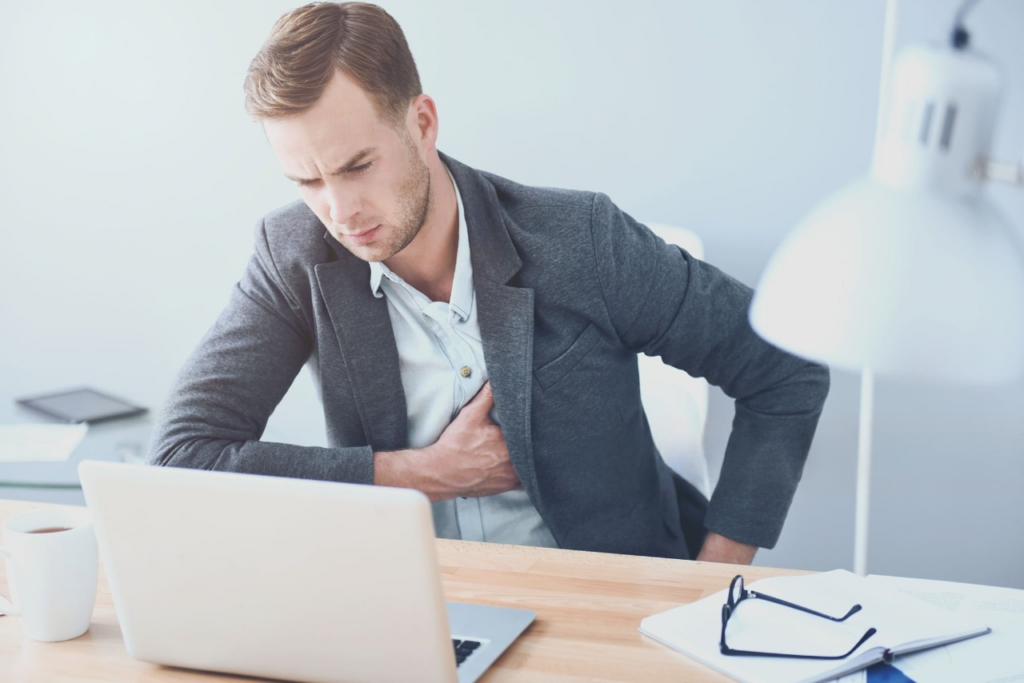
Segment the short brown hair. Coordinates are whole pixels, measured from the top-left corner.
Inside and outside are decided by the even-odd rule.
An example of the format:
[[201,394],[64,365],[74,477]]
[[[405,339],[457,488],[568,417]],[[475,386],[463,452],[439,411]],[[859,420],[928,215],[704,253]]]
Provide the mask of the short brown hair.
[[311,109],[323,93],[336,70],[341,70],[358,83],[374,102],[379,116],[397,125],[404,115],[412,99],[422,93],[418,72],[401,27],[386,11],[376,5],[358,2],[317,2],[296,9],[281,17],[274,26],[270,35],[250,65],[244,85],[246,110],[257,120],[286,117]]

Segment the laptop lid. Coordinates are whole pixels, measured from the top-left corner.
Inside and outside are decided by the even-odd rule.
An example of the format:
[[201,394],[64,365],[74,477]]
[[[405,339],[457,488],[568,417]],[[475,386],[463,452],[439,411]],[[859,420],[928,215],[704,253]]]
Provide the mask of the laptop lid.
[[437,561],[429,499],[412,490],[218,472],[85,461],[78,467],[86,500],[94,518],[97,538],[128,652],[137,659],[182,667],[303,681],[456,681],[456,671]]

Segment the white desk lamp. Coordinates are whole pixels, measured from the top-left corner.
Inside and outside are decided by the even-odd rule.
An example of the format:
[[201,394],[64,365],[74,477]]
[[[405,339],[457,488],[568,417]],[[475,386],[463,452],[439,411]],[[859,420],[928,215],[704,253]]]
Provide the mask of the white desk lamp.
[[[1000,75],[993,64],[968,48],[969,37],[962,20],[978,0],[967,0],[959,10],[949,45],[915,45],[902,50],[893,70],[887,118],[883,123],[884,98],[880,97],[875,149],[870,177],[841,190],[816,207],[787,237],[766,266],[749,314],[754,329],[767,340],[798,355],[862,373],[854,567],[858,575],[866,574],[873,378],[876,374],[987,384],[1011,380],[1024,373],[1024,249],[1010,224],[985,196],[985,182],[994,179],[1023,185],[1021,165],[994,163],[989,154],[1001,93]],[[881,88],[888,84],[897,1],[888,0]]]

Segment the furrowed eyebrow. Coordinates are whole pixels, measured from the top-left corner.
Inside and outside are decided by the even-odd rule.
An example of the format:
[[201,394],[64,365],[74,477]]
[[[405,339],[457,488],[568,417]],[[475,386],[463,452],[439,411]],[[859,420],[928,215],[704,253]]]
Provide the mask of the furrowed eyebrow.
[[[332,175],[340,175],[350,172],[362,162],[367,156],[376,151],[376,147],[370,147],[359,151],[343,165],[329,174]],[[286,178],[300,184],[309,184],[317,181],[318,179],[299,178],[285,174]]]
[[364,159],[371,154],[376,151],[376,147],[371,147],[362,150],[355,155],[343,166],[331,173],[331,175],[340,175],[352,171],[363,162]]

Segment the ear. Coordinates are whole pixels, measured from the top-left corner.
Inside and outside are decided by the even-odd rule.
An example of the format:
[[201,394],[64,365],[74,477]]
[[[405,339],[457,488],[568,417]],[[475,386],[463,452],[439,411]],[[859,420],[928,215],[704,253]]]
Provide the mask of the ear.
[[438,131],[438,117],[435,102],[428,95],[420,94],[411,102],[407,118],[407,128],[410,136],[423,152],[435,150]]

